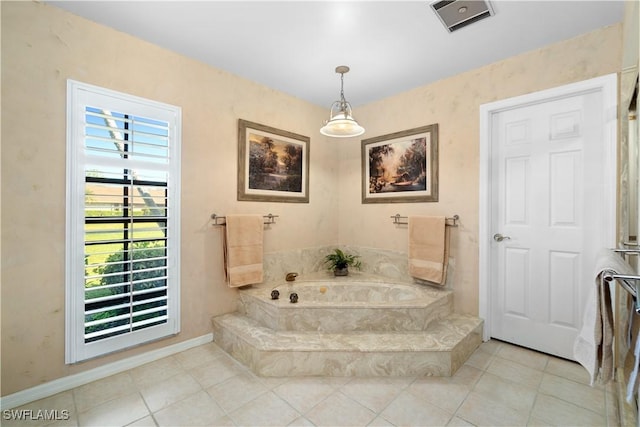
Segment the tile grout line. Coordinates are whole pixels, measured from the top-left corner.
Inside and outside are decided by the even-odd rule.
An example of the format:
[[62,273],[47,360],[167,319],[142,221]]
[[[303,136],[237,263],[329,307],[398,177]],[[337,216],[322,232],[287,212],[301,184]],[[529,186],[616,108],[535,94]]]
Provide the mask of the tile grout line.
[[189,371],[185,369],[183,365],[174,357],[176,355],[172,355],[167,357],[167,359],[172,359],[180,368],[182,372],[180,372],[166,378],[156,381],[155,383],[159,383],[181,375],[187,375],[191,377],[199,386],[199,390],[184,397],[183,398],[170,403],[162,407],[155,411],[152,411],[143,393],[142,392],[141,388],[147,387],[154,384],[154,383],[147,384],[143,387],[139,385],[132,379],[132,381],[137,391],[146,407],[156,426],[160,425],[156,418],[156,414],[161,411],[175,404],[183,401],[193,396],[201,391],[205,391],[200,383],[191,375]]
[[542,376],[536,388],[536,392],[530,409],[528,414],[527,421],[527,425],[531,424],[535,408],[541,393],[541,388],[545,373],[551,359],[548,357],[541,371]]
[[475,389],[477,385],[484,376],[488,372],[487,369],[491,364],[497,353],[500,347],[497,348],[494,353],[489,353],[481,349],[482,343],[475,351],[482,351],[488,354],[489,358],[487,362],[485,367],[481,368],[474,367],[482,372],[482,373],[470,388],[466,396],[458,406],[452,417],[456,417],[461,419],[470,424],[475,425],[472,421],[467,419],[460,415],[458,413],[461,408]]
[[142,417],[129,423],[128,425],[132,424],[148,416],[153,420],[155,426],[159,426],[159,424],[155,418],[154,414],[149,407],[141,392],[138,390],[137,392],[142,400],[148,412],[148,415]]
[[378,416],[379,416],[386,420],[391,424],[393,424],[384,417],[382,415],[383,412],[394,402],[398,399],[401,393],[406,391],[410,386],[416,382],[419,377],[416,377],[411,381],[403,388],[396,395],[392,400],[379,411]]
[[[219,385],[222,385],[243,374],[237,374],[228,378],[221,382],[202,390],[221,408],[221,409],[226,417],[230,419],[235,425],[237,425],[235,421],[231,416],[230,413],[235,411],[248,404],[258,399],[265,394],[273,390],[267,388],[262,382],[261,385],[265,386],[266,391],[257,395],[252,399],[240,406],[236,408],[229,412],[225,407],[223,407],[220,403],[215,397],[211,395],[207,389],[209,389]],[[254,379],[257,381],[257,378]]]
[[[486,370],[482,369],[478,369],[482,372],[477,379],[469,388],[464,398],[457,407],[453,413],[451,420],[448,422],[451,422],[455,417],[462,419],[471,424],[473,424],[471,421],[467,420],[461,416],[458,415],[458,412],[467,400],[472,391],[476,388],[477,385],[485,374],[486,374]],[[490,358],[491,361],[491,358],[493,355]],[[470,366],[472,365],[467,365]]]
[[[540,371],[543,374],[541,379],[537,386],[534,401],[529,412],[528,423],[532,422],[533,411],[538,400],[541,395],[550,397],[571,405],[589,412],[596,415],[605,417],[605,422],[608,422],[607,418],[606,386],[602,389],[605,408],[605,414],[602,414],[579,404],[567,400],[559,396],[542,391],[541,388],[545,375],[552,376],[579,386],[587,386],[587,385],[566,376],[558,375],[547,370],[552,358],[556,358],[558,357],[551,355],[545,355],[549,357]],[[514,360],[501,357],[502,359],[509,360],[522,366],[530,368],[530,366],[522,364]],[[524,348],[538,354],[544,354],[534,350]],[[495,356],[500,357],[497,351]],[[567,359],[558,358],[559,359],[565,360]]]

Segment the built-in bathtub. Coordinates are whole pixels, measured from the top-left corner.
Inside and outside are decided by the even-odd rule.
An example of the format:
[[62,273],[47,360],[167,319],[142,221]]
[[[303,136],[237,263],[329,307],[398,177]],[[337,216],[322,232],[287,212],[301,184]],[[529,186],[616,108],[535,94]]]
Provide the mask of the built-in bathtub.
[[[452,296],[451,291],[435,290],[422,285],[389,281],[378,281],[370,279],[333,278],[318,280],[306,280],[259,286],[241,290],[240,295],[239,311],[266,327],[278,331],[314,331],[328,333],[340,333],[360,331],[372,332],[409,331],[425,331],[431,322],[445,316],[451,312]],[[291,303],[289,297],[293,293],[297,294],[297,303]],[[272,290],[278,290],[279,299],[272,299]]]
[[[303,278],[299,277],[293,282],[283,281],[240,289],[238,311],[213,317],[214,340],[226,351],[260,376],[403,376],[424,375],[451,376],[467,359],[480,344],[482,335],[482,320],[476,317],[452,312],[452,291],[385,279],[357,273],[345,278],[335,278],[328,274]],[[292,292],[298,295],[297,303],[291,303],[289,297]],[[278,290],[279,299],[271,299],[272,290]]]

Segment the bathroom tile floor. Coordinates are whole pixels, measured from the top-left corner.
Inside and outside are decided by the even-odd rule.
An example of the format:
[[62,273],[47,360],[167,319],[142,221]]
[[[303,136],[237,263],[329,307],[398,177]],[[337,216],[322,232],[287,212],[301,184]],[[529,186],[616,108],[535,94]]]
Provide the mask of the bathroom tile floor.
[[[498,341],[492,340],[481,345],[453,377],[308,377],[264,378],[256,376],[229,356],[212,342],[15,409],[69,411],[69,418],[48,425],[91,426],[404,426],[588,426],[619,425],[613,384],[589,386],[587,372],[578,364]],[[17,421],[2,419],[2,425],[44,425],[41,421]]]

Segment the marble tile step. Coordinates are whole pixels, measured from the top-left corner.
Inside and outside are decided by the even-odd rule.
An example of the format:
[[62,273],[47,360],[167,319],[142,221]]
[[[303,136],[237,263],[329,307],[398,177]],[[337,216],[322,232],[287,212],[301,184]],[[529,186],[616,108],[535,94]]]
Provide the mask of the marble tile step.
[[[238,311],[252,318],[262,325],[274,330],[288,331],[336,333],[355,332],[386,332],[421,331],[426,330],[432,321],[444,317],[453,311],[453,294],[451,290],[439,289],[412,284],[380,282],[380,278],[356,274],[335,280],[318,280],[306,278],[284,284],[272,285],[258,285],[241,290]],[[298,304],[290,304],[288,296],[295,291],[299,298]],[[282,298],[274,300],[269,297],[273,290],[278,290]]]
[[395,376],[418,375],[450,376],[460,367],[481,343],[483,321],[475,317],[453,314],[433,322],[427,331],[405,332],[355,332],[342,334],[332,333],[277,331],[262,326],[251,319],[236,312],[213,318],[214,340],[232,356],[252,369],[256,374],[264,376],[295,376],[314,375],[337,376]]

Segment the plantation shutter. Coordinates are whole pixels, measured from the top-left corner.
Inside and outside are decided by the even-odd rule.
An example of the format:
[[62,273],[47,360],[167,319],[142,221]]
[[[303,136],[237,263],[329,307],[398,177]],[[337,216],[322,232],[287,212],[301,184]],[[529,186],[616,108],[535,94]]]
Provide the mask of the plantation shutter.
[[178,177],[178,128],[173,110],[166,112],[155,102],[118,94],[112,96],[99,90],[97,94],[85,89],[80,91],[70,114],[75,119],[69,142],[75,173],[75,198],[70,209],[76,209],[76,219],[82,218],[82,230],[74,223],[69,227],[77,232],[70,238],[78,244],[70,257],[79,260],[78,246],[82,248],[82,268],[77,268],[72,281],[75,311],[67,319],[73,326],[69,332],[75,344],[69,352],[76,355],[67,358],[70,362],[91,357],[177,333],[179,327],[178,304],[179,206]]

